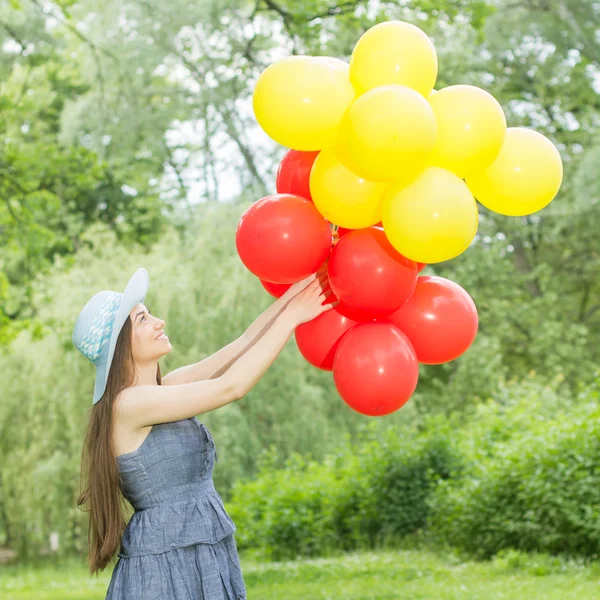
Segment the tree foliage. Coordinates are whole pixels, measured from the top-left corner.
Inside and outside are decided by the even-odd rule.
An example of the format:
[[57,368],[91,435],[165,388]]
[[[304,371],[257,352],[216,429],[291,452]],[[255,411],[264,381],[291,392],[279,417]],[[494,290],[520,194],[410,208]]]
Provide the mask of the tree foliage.
[[[441,65],[436,88],[458,83],[478,85],[493,93],[505,110],[510,126],[531,126],[551,138],[562,154],[566,174],[560,194],[543,212],[524,218],[501,217],[480,207],[480,228],[474,244],[459,258],[425,271],[455,280],[473,296],[480,314],[480,331],[472,350],[452,364],[422,368],[416,395],[402,411],[383,420],[394,426],[430,413],[474,410],[489,397],[501,404],[506,381],[523,379],[532,373],[557,383],[557,394],[567,400],[596,377],[600,343],[600,187],[596,171],[600,160],[600,8],[587,0],[410,0],[406,2],[310,0],[170,0],[11,0],[0,6],[0,311],[1,385],[7,399],[0,406],[0,526],[8,542],[33,550],[42,548],[49,528],[58,528],[75,548],[80,537],[78,516],[62,510],[71,504],[85,417],[85,389],[91,390],[93,373],[72,348],[70,334],[78,309],[98,289],[120,289],[138,265],[150,270],[157,315],[165,316],[177,351],[166,360],[166,369],[197,360],[238,336],[270,299],[235,257],[235,225],[249,203],[274,190],[275,169],[283,152],[259,130],[251,110],[251,94],[259,73],[274,59],[294,53],[325,54],[347,59],[361,33],[380,20],[403,19],[421,26],[433,38]],[[363,419],[343,407],[328,373],[309,368],[290,347],[246,400],[212,417],[226,460],[215,477],[226,491],[240,477],[254,475],[260,450],[272,445],[281,461],[295,451],[322,456],[339,434],[358,431]],[[35,512],[43,497],[53,497],[56,512]],[[36,488],[26,511],[21,496]]]

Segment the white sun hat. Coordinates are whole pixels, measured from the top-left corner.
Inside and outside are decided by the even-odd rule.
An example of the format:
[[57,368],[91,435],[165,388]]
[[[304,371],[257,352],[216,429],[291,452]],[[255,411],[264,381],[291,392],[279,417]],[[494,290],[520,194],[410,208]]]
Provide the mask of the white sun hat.
[[80,313],[73,329],[72,340],[77,349],[96,366],[96,376],[93,400],[93,404],[97,403],[104,394],[117,340],[120,332],[131,311],[139,302],[143,302],[147,293],[149,284],[149,274],[144,268],[139,268],[130,279],[123,293],[111,291],[100,291],[89,300]]

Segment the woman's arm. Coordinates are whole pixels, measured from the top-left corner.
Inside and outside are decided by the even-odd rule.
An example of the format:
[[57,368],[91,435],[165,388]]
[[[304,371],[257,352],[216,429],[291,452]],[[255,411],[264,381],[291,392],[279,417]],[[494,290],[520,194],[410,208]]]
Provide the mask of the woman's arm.
[[217,409],[241,398],[256,384],[276,358],[283,348],[296,327],[335,307],[339,302],[323,304],[328,295],[320,289],[321,280],[316,280],[289,302],[285,309],[268,330],[247,353],[238,360],[221,376],[212,380],[195,382],[176,386],[146,385],[131,386],[122,391],[117,400],[116,415],[122,425],[132,430],[158,423],[170,422],[195,416]]
[[[215,353],[200,361],[174,370],[163,377],[161,381],[162,385],[176,385],[212,379],[220,377],[266,333],[293,297],[301,291],[315,278],[311,276],[294,284],[279,298],[263,311],[240,337]],[[323,274],[326,267],[324,264],[317,273],[317,277]]]
[[255,320],[241,336],[215,353],[198,362],[173,370],[162,378],[161,385],[177,385],[216,378],[221,375],[256,343],[273,324],[293,296],[287,295],[285,294],[274,302],[264,311]]
[[294,330],[295,322],[284,313],[254,347],[236,362],[224,375],[217,378],[170,386],[156,385],[143,385],[129,387],[121,393],[116,409],[116,415],[122,425],[131,430],[159,423],[169,422],[192,417],[217,409],[239,399],[253,386],[269,367],[283,348]]

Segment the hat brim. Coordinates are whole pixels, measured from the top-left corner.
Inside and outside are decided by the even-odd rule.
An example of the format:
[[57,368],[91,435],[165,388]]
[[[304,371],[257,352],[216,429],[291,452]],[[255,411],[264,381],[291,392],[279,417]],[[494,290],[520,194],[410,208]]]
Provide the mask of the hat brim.
[[102,361],[102,365],[97,371],[94,391],[93,404],[97,403],[102,397],[105,391],[107,381],[115,350],[117,340],[121,330],[131,311],[139,302],[143,302],[147,293],[149,286],[149,277],[148,273],[144,268],[140,268],[134,274],[129,281],[126,287],[118,310],[116,315],[110,340],[107,346],[107,361]]

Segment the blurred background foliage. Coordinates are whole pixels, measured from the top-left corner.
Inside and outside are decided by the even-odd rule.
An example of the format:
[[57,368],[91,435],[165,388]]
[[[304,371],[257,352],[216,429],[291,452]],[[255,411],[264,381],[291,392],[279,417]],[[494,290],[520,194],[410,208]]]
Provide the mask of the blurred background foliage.
[[203,358],[239,336],[271,299],[235,255],[234,235],[238,220],[249,203],[274,190],[274,173],[284,150],[268,140],[253,120],[250,99],[257,76],[273,59],[293,53],[325,54],[347,59],[361,33],[380,20],[403,19],[418,25],[433,38],[441,66],[436,88],[461,82],[481,86],[501,101],[510,126],[530,126],[550,137],[562,152],[565,181],[557,199],[539,214],[524,218],[505,218],[480,208],[480,228],[474,245],[461,257],[426,271],[458,281],[473,297],[480,313],[480,331],[472,350],[452,364],[421,368],[420,384],[412,401],[396,414],[373,421],[350,411],[336,394],[330,374],[313,369],[299,355],[292,340],[257,387],[240,402],[202,417],[214,432],[221,457],[214,478],[237,522],[242,547],[261,547],[273,557],[326,551],[327,546],[348,548],[419,534],[485,557],[507,548],[593,555],[600,549],[597,388],[600,335],[600,43],[600,5],[589,0],[406,0],[401,2],[312,0],[169,0],[4,0],[0,10],[0,543],[27,558],[47,551],[50,532],[60,532],[60,552],[85,551],[85,520],[75,507],[81,447],[93,388],[93,368],[71,345],[71,331],[79,310],[96,290],[121,289],[139,265],[150,271],[151,289],[146,303],[164,320],[175,350],[161,362],[163,372]]

